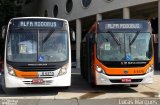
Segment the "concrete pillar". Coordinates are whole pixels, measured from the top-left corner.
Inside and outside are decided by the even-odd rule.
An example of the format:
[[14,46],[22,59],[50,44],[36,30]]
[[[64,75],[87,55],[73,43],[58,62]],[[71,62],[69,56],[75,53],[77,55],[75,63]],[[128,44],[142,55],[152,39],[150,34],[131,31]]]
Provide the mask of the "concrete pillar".
[[160,0],[158,0],[158,28],[159,26],[158,31],[158,63],[160,63]]
[[82,20],[78,19],[76,21],[76,68],[80,68],[80,50],[81,36],[81,32],[82,34],[81,29],[81,21]]
[[130,9],[128,7],[124,7],[126,8],[123,8],[123,18],[125,19],[129,19],[130,17]]
[[96,14],[96,19],[97,21],[102,20],[102,14]]

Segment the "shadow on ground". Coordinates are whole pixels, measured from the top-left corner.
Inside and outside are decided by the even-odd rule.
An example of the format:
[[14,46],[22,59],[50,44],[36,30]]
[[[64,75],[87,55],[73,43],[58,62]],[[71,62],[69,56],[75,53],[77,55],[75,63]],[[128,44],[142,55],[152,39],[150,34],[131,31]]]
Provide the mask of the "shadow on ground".
[[72,77],[72,85],[68,90],[64,90],[64,91],[71,92],[81,92],[79,93],[87,92],[100,93],[104,92],[107,93],[105,92],[110,93],[132,93],[137,92],[137,91],[129,87],[121,85],[117,85],[113,86],[114,85],[110,86],[97,86],[93,87],[86,81],[82,78],[80,74],[73,74]]
[[94,96],[101,95],[107,93],[136,93],[137,91],[132,88],[131,88],[124,86],[100,86],[92,87],[83,79],[79,73],[74,73],[76,74],[72,74],[72,86],[67,89],[65,88],[59,88],[55,87],[49,88],[27,88],[13,89],[7,90],[6,94],[1,88],[0,91],[0,96],[6,97],[10,96],[8,97],[17,97],[34,96],[53,96],[58,94],[58,92],[62,92],[79,93],[86,93],[86,95],[82,96],[81,99],[84,99],[88,97],[89,98]]
[[0,93],[1,95],[0,96],[7,97],[17,97],[32,96],[46,96],[57,95],[60,90],[59,88],[51,87],[53,88],[48,87],[50,88],[24,88],[12,89],[8,89],[4,91],[5,90],[0,89]]

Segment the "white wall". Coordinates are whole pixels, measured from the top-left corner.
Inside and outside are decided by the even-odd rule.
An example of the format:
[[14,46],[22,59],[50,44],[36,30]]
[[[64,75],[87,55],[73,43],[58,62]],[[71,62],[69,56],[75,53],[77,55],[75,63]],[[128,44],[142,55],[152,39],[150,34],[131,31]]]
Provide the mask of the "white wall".
[[38,0],[41,1],[39,10],[39,15],[43,16],[45,8],[47,11],[48,9],[48,13],[50,17],[53,17],[53,7],[56,3],[57,4],[59,8],[58,17],[67,19],[68,20],[75,20],[75,19],[84,17],[97,14],[97,13],[101,13],[113,10],[118,9],[125,7],[128,7],[140,4],[152,2],[156,1],[158,0],[113,0],[113,2],[108,3],[104,0],[92,0],[91,4],[88,8],[84,8],[82,5],[81,0],[73,0],[73,8],[70,14],[68,14],[65,12],[66,2],[68,0]]

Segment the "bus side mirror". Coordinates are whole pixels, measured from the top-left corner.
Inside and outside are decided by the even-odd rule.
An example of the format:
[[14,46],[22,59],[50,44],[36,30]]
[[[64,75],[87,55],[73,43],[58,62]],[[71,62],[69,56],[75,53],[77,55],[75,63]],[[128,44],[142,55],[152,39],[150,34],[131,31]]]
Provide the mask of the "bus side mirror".
[[75,31],[71,31],[71,39],[72,41],[76,41],[76,38]]
[[7,27],[6,26],[2,26],[2,33],[1,38],[4,39],[6,35],[7,29]]

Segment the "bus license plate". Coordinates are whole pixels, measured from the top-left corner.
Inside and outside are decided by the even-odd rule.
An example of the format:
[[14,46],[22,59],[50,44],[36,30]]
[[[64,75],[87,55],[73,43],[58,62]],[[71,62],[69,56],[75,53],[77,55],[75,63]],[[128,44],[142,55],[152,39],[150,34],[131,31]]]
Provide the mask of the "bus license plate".
[[41,84],[45,81],[42,79],[33,79],[32,82],[32,84]]
[[54,76],[54,72],[52,71],[45,71],[47,72],[43,72],[42,71],[41,76]]
[[123,78],[122,77],[121,82],[126,83],[127,83],[131,82],[131,78]]

